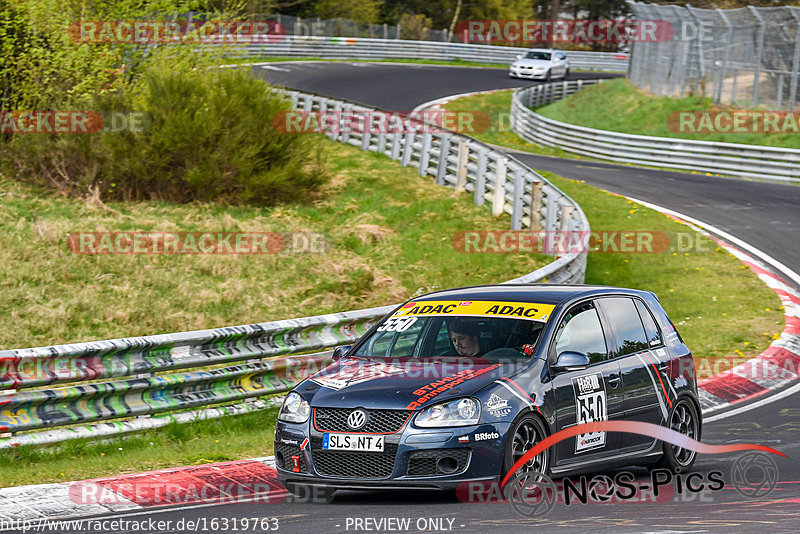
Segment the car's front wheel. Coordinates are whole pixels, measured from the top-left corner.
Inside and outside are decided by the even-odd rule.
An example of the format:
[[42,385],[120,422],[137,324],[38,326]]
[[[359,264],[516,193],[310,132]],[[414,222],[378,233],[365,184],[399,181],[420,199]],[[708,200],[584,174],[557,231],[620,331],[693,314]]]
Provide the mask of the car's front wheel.
[[566,80],[568,78],[569,74],[569,68],[567,68],[564,73],[563,78],[564,79]]
[[[669,428],[689,438],[696,440],[700,439],[700,427],[698,414],[694,403],[686,399],[680,399],[671,410],[669,421]],[[682,473],[690,470],[696,458],[696,452],[680,445],[663,442],[663,455],[656,467],[666,468],[676,473]]]
[[[505,445],[502,477],[506,475],[516,463],[520,459],[539,442],[545,439],[547,433],[541,420],[534,415],[525,414],[512,424]],[[526,462],[519,471],[537,472],[545,475],[549,475],[550,465],[550,453],[549,449],[541,452]]]

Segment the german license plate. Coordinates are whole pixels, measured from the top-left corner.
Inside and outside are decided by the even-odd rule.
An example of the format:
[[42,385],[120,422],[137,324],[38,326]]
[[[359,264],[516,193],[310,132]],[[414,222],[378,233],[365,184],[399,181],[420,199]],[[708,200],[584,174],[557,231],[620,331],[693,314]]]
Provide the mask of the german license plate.
[[352,434],[324,433],[323,438],[322,448],[326,450],[359,451],[357,452],[383,452],[384,448],[384,435]]

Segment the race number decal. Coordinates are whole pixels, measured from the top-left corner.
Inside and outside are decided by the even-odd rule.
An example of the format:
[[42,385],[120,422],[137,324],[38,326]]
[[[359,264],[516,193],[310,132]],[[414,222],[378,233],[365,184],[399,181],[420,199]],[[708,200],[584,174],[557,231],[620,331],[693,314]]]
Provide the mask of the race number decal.
[[[580,424],[607,420],[607,401],[602,373],[596,373],[572,379],[576,402],[576,423]],[[605,446],[606,432],[593,432],[595,433],[579,434],[576,438],[575,454]]]

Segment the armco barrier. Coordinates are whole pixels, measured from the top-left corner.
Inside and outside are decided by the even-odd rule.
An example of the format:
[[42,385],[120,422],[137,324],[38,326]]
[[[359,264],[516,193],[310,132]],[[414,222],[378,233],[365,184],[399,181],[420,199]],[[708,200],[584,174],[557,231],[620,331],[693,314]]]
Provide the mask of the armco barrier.
[[[228,407],[207,408],[221,403],[236,402],[289,390],[297,381],[316,372],[330,361],[330,348],[355,341],[395,306],[388,306],[319,316],[207,330],[27,349],[0,351],[0,432],[15,433],[76,424],[89,426],[15,435],[0,440],[0,448],[28,443],[47,443],[71,438],[115,434],[161,425],[140,423],[132,418],[195,409],[200,411],[177,413],[177,419],[186,420],[191,412],[199,418],[219,416],[251,409]],[[495,214],[509,213],[513,230],[528,228],[589,234],[589,224],[579,205],[534,171],[506,154],[466,136],[454,133],[370,133],[367,127],[366,132],[352,131],[328,134],[335,140],[384,154],[406,166],[413,165],[421,175],[433,176],[436,183],[471,193],[476,204],[490,203]],[[541,268],[508,283],[582,283],[585,275],[586,253],[569,253]],[[308,93],[283,90],[295,109],[307,111],[369,111],[373,108]],[[219,366],[210,370],[176,371]]]
[[[525,48],[470,44],[451,42],[421,41],[344,37],[305,37],[288,35],[273,43],[253,43],[227,44],[226,56],[237,58],[280,57],[316,57],[334,59],[358,59],[367,60],[390,59],[418,59],[448,61],[459,60],[508,65],[525,52]],[[628,54],[603,52],[565,51],[572,69],[579,69],[618,72],[626,72],[628,67]]]
[[586,86],[603,80],[580,80],[536,85],[515,92],[512,100],[511,121],[513,128],[520,136],[529,141],[604,160],[752,178],[785,181],[800,181],[800,150],[773,147],[636,135],[584,127],[558,121],[542,116],[531,109],[562,99]]

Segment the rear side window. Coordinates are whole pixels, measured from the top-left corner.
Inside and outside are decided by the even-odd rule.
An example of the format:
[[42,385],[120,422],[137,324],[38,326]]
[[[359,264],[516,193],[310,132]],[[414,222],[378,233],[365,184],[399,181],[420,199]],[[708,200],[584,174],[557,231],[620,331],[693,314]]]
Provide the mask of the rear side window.
[[638,300],[634,301],[643,323],[649,346],[655,346],[662,345],[663,343],[661,336],[654,319],[652,315],[645,304]]
[[648,349],[649,345],[643,324],[633,300],[627,297],[599,298],[598,302],[609,322],[614,335],[619,356],[630,354]]

